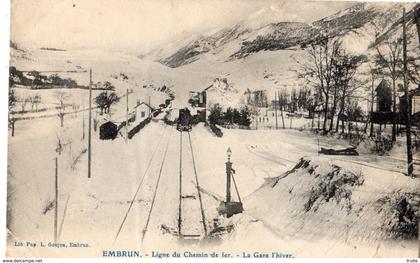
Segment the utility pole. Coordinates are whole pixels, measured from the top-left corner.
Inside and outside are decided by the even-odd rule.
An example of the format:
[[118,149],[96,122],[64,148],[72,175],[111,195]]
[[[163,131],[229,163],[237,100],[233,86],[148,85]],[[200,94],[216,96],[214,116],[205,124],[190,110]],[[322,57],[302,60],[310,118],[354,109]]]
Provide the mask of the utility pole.
[[283,111],[283,104],[280,104],[280,94],[278,91],[278,96],[280,107],[282,122],[282,126],[284,130],[285,128],[284,118]]
[[253,103],[254,111],[256,122],[255,121],[256,125],[256,129],[258,130],[258,123],[259,111],[256,99],[256,95],[257,96],[255,91],[254,91],[253,95],[254,99],[253,97]]
[[277,116],[278,118],[277,113],[277,91],[275,91],[275,114],[276,128],[277,131],[278,127],[278,120]]
[[86,139],[85,138],[85,113],[84,115],[85,107],[85,103],[84,99],[85,97],[83,94],[82,102],[83,100],[82,115],[82,131],[83,129],[82,136],[82,140]]
[[403,10],[403,54],[404,74],[404,80],[405,96],[407,108],[406,111],[406,124],[407,158],[407,162],[408,168],[407,166],[408,171],[407,176],[413,177],[413,158],[411,136],[411,111],[409,93],[407,75],[407,47],[406,24],[406,12],[404,7]]
[[56,157],[55,160],[55,204],[54,223],[54,241],[57,242],[58,240],[58,201],[58,157]]
[[148,116],[149,115],[150,117],[151,113],[151,108],[150,110],[151,104],[151,99],[149,94],[148,98],[148,102],[149,108],[148,106],[149,112]]
[[126,141],[127,143],[128,135],[128,124],[129,126],[128,117],[129,112],[128,101],[128,89],[126,89]]
[[88,134],[88,178],[91,178],[91,149],[91,131],[92,107],[91,103],[92,99],[92,69],[90,69],[90,73],[89,92],[89,109]]
[[371,85],[371,101],[369,119],[370,117],[370,137],[373,137],[373,129],[374,125],[372,120],[372,116],[374,108],[375,90],[375,76],[373,72],[371,70],[371,76],[372,80]]
[[290,129],[292,129],[292,121],[293,117],[290,113],[289,121],[290,119]]
[[414,11],[414,18],[417,30],[419,42],[420,44],[420,5],[417,5]]

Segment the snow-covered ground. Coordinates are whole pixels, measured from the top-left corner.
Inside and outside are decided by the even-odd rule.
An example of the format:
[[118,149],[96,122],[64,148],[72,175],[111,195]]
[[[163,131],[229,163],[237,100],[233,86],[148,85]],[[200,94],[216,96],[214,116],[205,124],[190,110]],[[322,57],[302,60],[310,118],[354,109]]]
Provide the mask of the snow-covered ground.
[[[207,224],[210,232],[215,218],[227,224],[234,224],[234,232],[223,237],[227,242],[211,244],[204,249],[209,251],[219,248],[237,253],[259,249],[266,251],[278,250],[298,256],[352,256],[355,252],[359,256],[415,256],[417,246],[408,242],[391,243],[365,235],[363,227],[371,226],[373,230],[381,223],[379,219],[364,217],[365,213],[349,216],[334,202],[322,204],[318,211],[302,212],[305,194],[310,190],[311,184],[307,174],[291,175],[280,181],[278,188],[264,189],[268,183],[267,178],[275,178],[294,167],[302,157],[324,165],[334,164],[363,175],[364,183],[352,195],[353,206],[357,207],[374,201],[383,195],[397,191],[418,192],[420,180],[408,178],[400,173],[389,171],[386,167],[397,161],[393,159],[370,159],[364,155],[352,157],[317,157],[318,145],[330,147],[346,144],[335,139],[320,137],[293,130],[233,130],[223,129],[223,138],[214,137],[207,127],[199,123],[191,133],[197,172],[199,178]],[[49,249],[32,249],[30,253],[48,256],[100,256],[101,251],[111,247],[129,249],[142,248],[146,251],[182,248],[183,244],[176,241],[177,223],[178,216],[180,136],[177,130],[160,122],[152,122],[127,143],[122,137],[112,141],[100,141],[96,132],[93,137],[93,150],[92,179],[87,178],[86,154],[81,153],[86,146],[86,140],[81,140],[81,131],[71,133],[72,154],[68,145],[59,157],[59,221],[62,226],[60,242],[77,242],[91,244],[89,249],[69,249],[57,251]],[[53,241],[53,208],[45,212],[46,207],[54,198],[54,161],[56,141],[53,127],[38,134],[30,132],[37,130],[35,126],[27,126],[26,132],[10,139],[9,179],[11,186],[9,205],[12,217],[9,227],[18,240]],[[226,151],[229,146],[232,150],[233,167],[236,171],[235,177],[244,205],[245,213],[226,220],[218,216],[216,209],[224,197]],[[361,226],[354,229],[350,227],[348,231],[353,238],[368,243],[356,245],[342,236],[348,225]],[[192,163],[183,163],[184,176],[192,178]],[[9,254],[22,253],[21,249],[9,245]],[[140,241],[147,221],[149,221],[144,243]],[[198,209],[191,209],[191,217],[199,219]],[[72,170],[71,163],[80,153],[81,157]],[[202,247],[190,245],[189,250],[203,251]],[[46,119],[39,119],[37,125],[47,125]],[[159,175],[161,177],[154,202],[155,189]],[[183,151],[189,151],[184,139],[184,135]],[[152,202],[154,207],[148,220],[148,215]],[[288,193],[290,189],[299,192],[295,195]],[[74,119],[68,123],[81,125]],[[255,236],[261,237],[259,242],[255,244]],[[315,242],[318,249],[309,249]],[[124,219],[123,225],[115,241],[116,236]],[[240,244],[233,247],[228,244]],[[389,246],[394,248],[390,253]]]
[[[191,129],[191,147],[184,132],[182,154],[180,133],[174,127],[163,124],[163,112],[130,140],[118,136],[115,140],[100,141],[98,132],[93,132],[92,149],[92,178],[87,179],[87,131],[83,139],[83,129],[87,123],[86,111],[67,115],[62,129],[58,117],[40,118],[16,121],[14,137],[9,136],[8,199],[9,218],[8,223],[9,235],[8,256],[18,255],[52,257],[81,256],[100,257],[103,250],[119,249],[130,250],[140,249],[146,254],[153,250],[167,251],[178,248],[194,251],[229,251],[241,256],[241,251],[282,252],[298,257],[309,256],[373,256],[414,257],[418,251],[415,243],[390,239],[386,227],[381,228],[393,214],[394,193],[415,193],[411,201],[418,199],[420,178],[407,178],[401,173],[405,171],[403,138],[399,138],[401,145],[388,156],[374,156],[363,150],[359,156],[318,156],[319,147],[348,147],[347,141],[296,130],[308,123],[304,118],[293,120],[293,129],[275,130],[272,117],[257,130],[223,129],[224,136],[220,138],[213,135],[208,128],[201,123]],[[172,69],[128,55],[85,52],[58,52],[34,50],[29,59],[12,60],[12,64],[21,70],[73,69],[77,66],[86,69],[93,68],[95,81],[114,81],[118,94],[123,95],[126,89],[134,90],[129,96],[129,108],[133,107],[139,99],[147,102],[149,95],[155,106],[163,102],[168,95],[142,86],[152,84],[156,87],[166,85],[175,91],[176,96],[172,106],[176,109],[186,105],[190,90],[203,90],[216,78],[227,77],[237,91],[262,87],[277,88],[276,78],[284,80],[282,86],[294,86],[296,81],[287,73],[293,51],[262,52],[252,57],[224,63],[211,63],[204,59],[180,68]],[[231,147],[236,182],[246,211],[227,220],[219,216],[216,209],[225,196],[225,174],[226,150]],[[181,208],[185,221],[192,220],[187,231],[203,233],[199,222],[202,218],[195,178],[195,171],[199,180],[202,203],[208,235],[215,236],[216,227],[222,226],[221,237],[187,244],[177,239],[180,190],[181,183],[186,206]],[[52,242],[54,233],[54,157],[58,157],[58,183],[59,187],[58,210],[59,242],[89,243],[89,248],[67,248],[63,249],[15,247],[14,241]],[[330,179],[325,179],[335,166],[346,172],[334,174],[339,179],[350,174],[352,183],[338,186],[344,195],[343,201],[338,201],[334,191],[330,203],[322,196],[312,201],[309,211],[306,205],[322,183],[332,184]],[[125,120],[125,97],[117,104],[112,106],[110,119],[117,122]],[[72,101],[83,108],[87,106],[86,90],[71,90]],[[54,90],[38,90],[46,103],[54,99]],[[113,80],[112,76],[121,72],[129,76],[129,81]],[[301,159],[309,161],[311,166],[292,170]],[[20,97],[34,91],[15,89]],[[86,74],[79,76],[81,84],[87,84]],[[60,155],[56,150],[59,139],[63,148]],[[375,204],[384,198],[383,210]],[[184,181],[180,182],[180,164],[182,168]],[[277,73],[268,78],[263,77],[272,72]],[[291,124],[286,116],[286,129]]]

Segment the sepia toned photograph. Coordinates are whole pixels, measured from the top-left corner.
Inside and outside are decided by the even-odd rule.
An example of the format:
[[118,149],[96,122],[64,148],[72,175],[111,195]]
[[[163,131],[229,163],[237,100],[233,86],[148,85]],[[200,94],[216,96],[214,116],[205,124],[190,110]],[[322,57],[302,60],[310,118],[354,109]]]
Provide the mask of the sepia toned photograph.
[[220,258],[418,258],[420,254],[419,230],[420,212],[420,2],[375,2],[280,0],[11,0],[8,95],[7,182],[5,240],[7,258],[115,258]]

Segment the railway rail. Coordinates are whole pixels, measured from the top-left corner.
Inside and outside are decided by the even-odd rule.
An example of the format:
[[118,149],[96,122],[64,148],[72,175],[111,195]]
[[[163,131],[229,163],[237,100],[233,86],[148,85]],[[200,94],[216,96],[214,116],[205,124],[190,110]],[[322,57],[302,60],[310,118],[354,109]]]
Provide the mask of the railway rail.
[[[180,131],[180,151],[179,174],[179,195],[178,218],[178,233],[180,238],[184,240],[199,240],[207,236],[207,228],[205,214],[201,195],[199,182],[190,132],[188,131]],[[185,133],[188,135],[184,141],[183,136]],[[189,166],[184,165],[189,161]]]
[[[150,159],[147,165],[146,169],[141,178],[135,193],[132,198],[130,202],[130,204],[127,210],[124,215],[124,217],[122,221],[114,238],[114,243],[118,238],[126,222],[128,216],[138,195],[139,195],[141,187],[142,187],[145,179],[148,174],[149,176],[149,172],[151,168],[153,161],[157,158],[156,155],[162,144],[164,136],[165,138],[166,129],[166,125],[164,129],[164,130],[160,136],[155,148],[154,149]],[[171,137],[172,136],[169,136],[168,143],[167,141],[165,152],[166,153],[167,148],[169,144]],[[163,166],[164,160],[164,158],[161,163],[161,167]],[[171,131],[169,132],[172,132],[172,128]],[[155,197],[155,192],[154,195]]]
[[158,190],[161,177],[162,173],[163,167],[164,166],[168,150],[169,145],[171,140],[173,128],[171,128],[170,134],[165,149],[162,161],[160,167],[158,176],[156,184],[154,188],[153,196],[152,200],[148,214],[145,226],[144,227],[141,234],[141,242],[143,243],[144,240],[147,233],[147,231],[149,224],[151,216],[154,206]]
[[[177,160],[176,151],[173,133],[175,126],[172,126],[169,131],[166,125],[164,132],[162,132],[149,160],[146,169],[141,178],[134,195],[127,210],[115,236],[114,242],[116,242],[126,224],[131,226],[134,222],[126,219],[132,211],[136,211],[133,207],[133,205],[140,195],[145,195],[151,202],[143,208],[142,221],[134,224],[141,224],[138,234],[140,237],[140,245],[144,246],[149,227],[157,223],[153,214],[156,214],[157,209],[162,209],[162,202],[167,200],[162,200],[167,197],[158,193],[159,189],[167,186],[162,184],[163,180],[162,177],[164,173],[172,177],[173,182],[179,182],[179,193],[174,188],[174,198],[178,193],[179,197],[178,209],[175,204],[166,205],[166,209],[173,209],[173,222],[177,222],[177,232],[173,232],[183,241],[198,242],[206,237],[208,233],[205,214],[200,187],[193,146],[190,131],[179,131],[179,173],[174,174],[167,171],[174,165],[173,161]],[[176,158],[166,158],[171,155]],[[171,148],[170,153],[168,154],[168,148]],[[176,183],[171,187],[176,187]],[[146,190],[146,186],[151,190]]]

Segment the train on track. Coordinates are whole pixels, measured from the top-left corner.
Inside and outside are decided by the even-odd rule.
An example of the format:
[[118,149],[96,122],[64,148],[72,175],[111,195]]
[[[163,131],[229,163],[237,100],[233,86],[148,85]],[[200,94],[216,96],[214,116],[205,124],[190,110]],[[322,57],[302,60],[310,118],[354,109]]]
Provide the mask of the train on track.
[[191,116],[192,118],[189,108],[179,109],[179,114],[177,124],[177,130],[182,132],[183,131],[191,131],[192,127],[191,120]]

